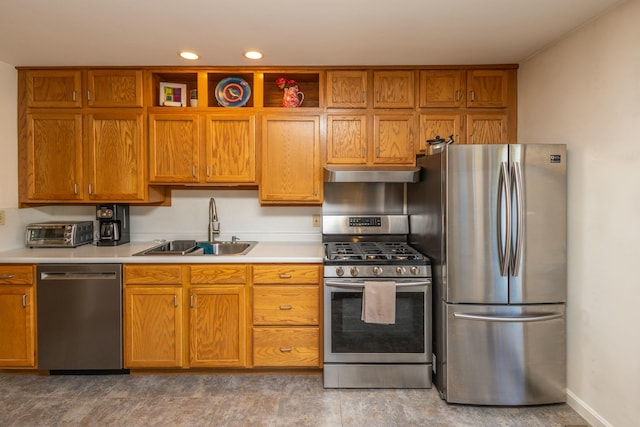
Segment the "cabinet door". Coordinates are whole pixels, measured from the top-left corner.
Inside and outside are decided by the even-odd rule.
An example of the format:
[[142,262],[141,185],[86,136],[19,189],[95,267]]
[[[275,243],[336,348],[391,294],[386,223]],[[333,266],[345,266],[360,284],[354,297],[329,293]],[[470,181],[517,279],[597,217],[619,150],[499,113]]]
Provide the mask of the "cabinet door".
[[365,108],[367,105],[367,71],[327,71],[327,108]]
[[222,285],[218,286],[192,288],[190,295],[190,366],[242,367],[246,366],[246,332],[247,328],[246,301],[246,294],[244,285]]
[[183,324],[182,289],[177,287],[150,286],[135,286],[125,287],[124,316],[124,337],[125,367],[129,368],[146,367],[180,367],[182,363],[182,349],[183,343],[182,332]]
[[0,285],[0,367],[35,367],[35,307],[34,286],[25,285]]
[[208,115],[206,119],[206,152],[205,182],[214,183],[256,183],[256,162],[255,115]]
[[465,104],[465,72],[461,70],[425,70],[420,72],[420,107],[463,107]]
[[367,115],[327,115],[327,125],[326,164],[366,164],[367,160]]
[[387,115],[374,115],[374,141],[373,164],[415,164],[414,122],[412,114],[391,114]]
[[467,72],[467,107],[507,107],[508,78],[508,72],[504,70],[471,70]]
[[88,178],[87,191],[91,200],[143,200],[145,196],[145,169],[143,140],[144,142],[144,119],[142,113],[96,113],[88,116],[88,133],[87,137],[88,151],[86,166],[86,174]]
[[467,132],[466,143],[471,144],[503,144],[507,143],[507,113],[497,112],[499,113],[490,113],[468,114],[466,119],[467,125]]
[[195,114],[149,114],[149,167],[150,181],[156,183],[193,183],[199,181],[199,147],[200,135],[199,116]]
[[57,107],[70,108],[82,106],[81,91],[81,71],[67,70],[34,70],[26,72],[26,77],[27,107],[45,107],[43,108]]
[[461,139],[464,135],[462,131],[462,118],[459,113],[451,112],[440,112],[436,113],[420,114],[420,135],[419,151],[425,151],[427,148],[427,140],[434,139],[438,136],[446,139],[451,135],[453,135],[455,143],[465,143]]
[[261,203],[312,204],[318,204],[322,202],[322,188],[320,150],[320,117],[316,115],[275,115],[263,117],[262,130],[262,161],[260,191]]
[[32,200],[82,200],[84,192],[82,169],[82,115],[78,113],[32,113],[27,116],[27,199]]
[[141,70],[90,70],[87,74],[87,82],[88,86],[87,91],[88,106],[93,107],[143,107],[143,79]]
[[415,84],[414,86],[415,75],[415,71],[378,71],[374,73],[374,108],[411,108],[415,106]]

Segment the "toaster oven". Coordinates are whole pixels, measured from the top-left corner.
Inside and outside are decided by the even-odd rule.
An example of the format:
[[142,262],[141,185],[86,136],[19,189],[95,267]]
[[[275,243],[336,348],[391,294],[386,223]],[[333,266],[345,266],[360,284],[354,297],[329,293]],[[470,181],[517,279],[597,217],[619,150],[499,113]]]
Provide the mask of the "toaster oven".
[[52,221],[48,222],[34,223],[27,225],[25,241],[27,247],[75,247],[93,242],[93,221]]

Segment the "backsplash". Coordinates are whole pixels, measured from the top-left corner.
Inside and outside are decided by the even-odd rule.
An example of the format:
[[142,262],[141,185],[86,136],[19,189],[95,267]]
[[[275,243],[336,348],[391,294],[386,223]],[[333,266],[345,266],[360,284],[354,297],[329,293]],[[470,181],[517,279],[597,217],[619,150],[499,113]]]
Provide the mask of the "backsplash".
[[[304,207],[260,206],[257,190],[172,190],[172,207],[130,206],[131,234],[132,241],[152,241],[158,239],[174,239],[179,238],[201,240],[207,240],[208,213],[209,197],[215,197],[220,225],[220,235],[217,240],[230,240],[233,235],[243,240],[282,241],[321,241],[321,228],[312,226],[312,215],[321,214],[322,210],[320,206]],[[6,225],[0,226],[0,250],[16,248],[24,246],[24,231],[27,224],[34,222],[56,220],[95,220],[95,204],[85,206],[51,206],[22,209],[12,208],[4,209],[6,214]]]

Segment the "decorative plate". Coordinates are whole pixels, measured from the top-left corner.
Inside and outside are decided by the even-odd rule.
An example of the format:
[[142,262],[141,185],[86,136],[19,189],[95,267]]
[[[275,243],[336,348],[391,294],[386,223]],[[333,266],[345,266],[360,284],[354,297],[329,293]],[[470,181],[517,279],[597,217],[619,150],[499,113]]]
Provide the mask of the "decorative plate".
[[229,77],[221,80],[216,87],[215,95],[219,105],[226,107],[241,107],[247,103],[251,94],[251,89],[249,84],[244,79],[237,77]]

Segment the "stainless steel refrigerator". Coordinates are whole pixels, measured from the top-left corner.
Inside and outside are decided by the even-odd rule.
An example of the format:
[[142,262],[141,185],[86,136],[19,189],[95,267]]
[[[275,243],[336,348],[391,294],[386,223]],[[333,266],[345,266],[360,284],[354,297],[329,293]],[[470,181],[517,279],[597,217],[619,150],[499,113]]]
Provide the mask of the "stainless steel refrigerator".
[[458,145],[454,144],[435,154],[419,158],[420,182],[407,184],[407,209],[410,220],[410,243],[431,258],[433,271],[434,309],[434,383],[445,400],[452,403],[488,405],[528,405],[564,402],[566,398],[566,358],[565,313],[566,289],[566,146],[553,144]]

